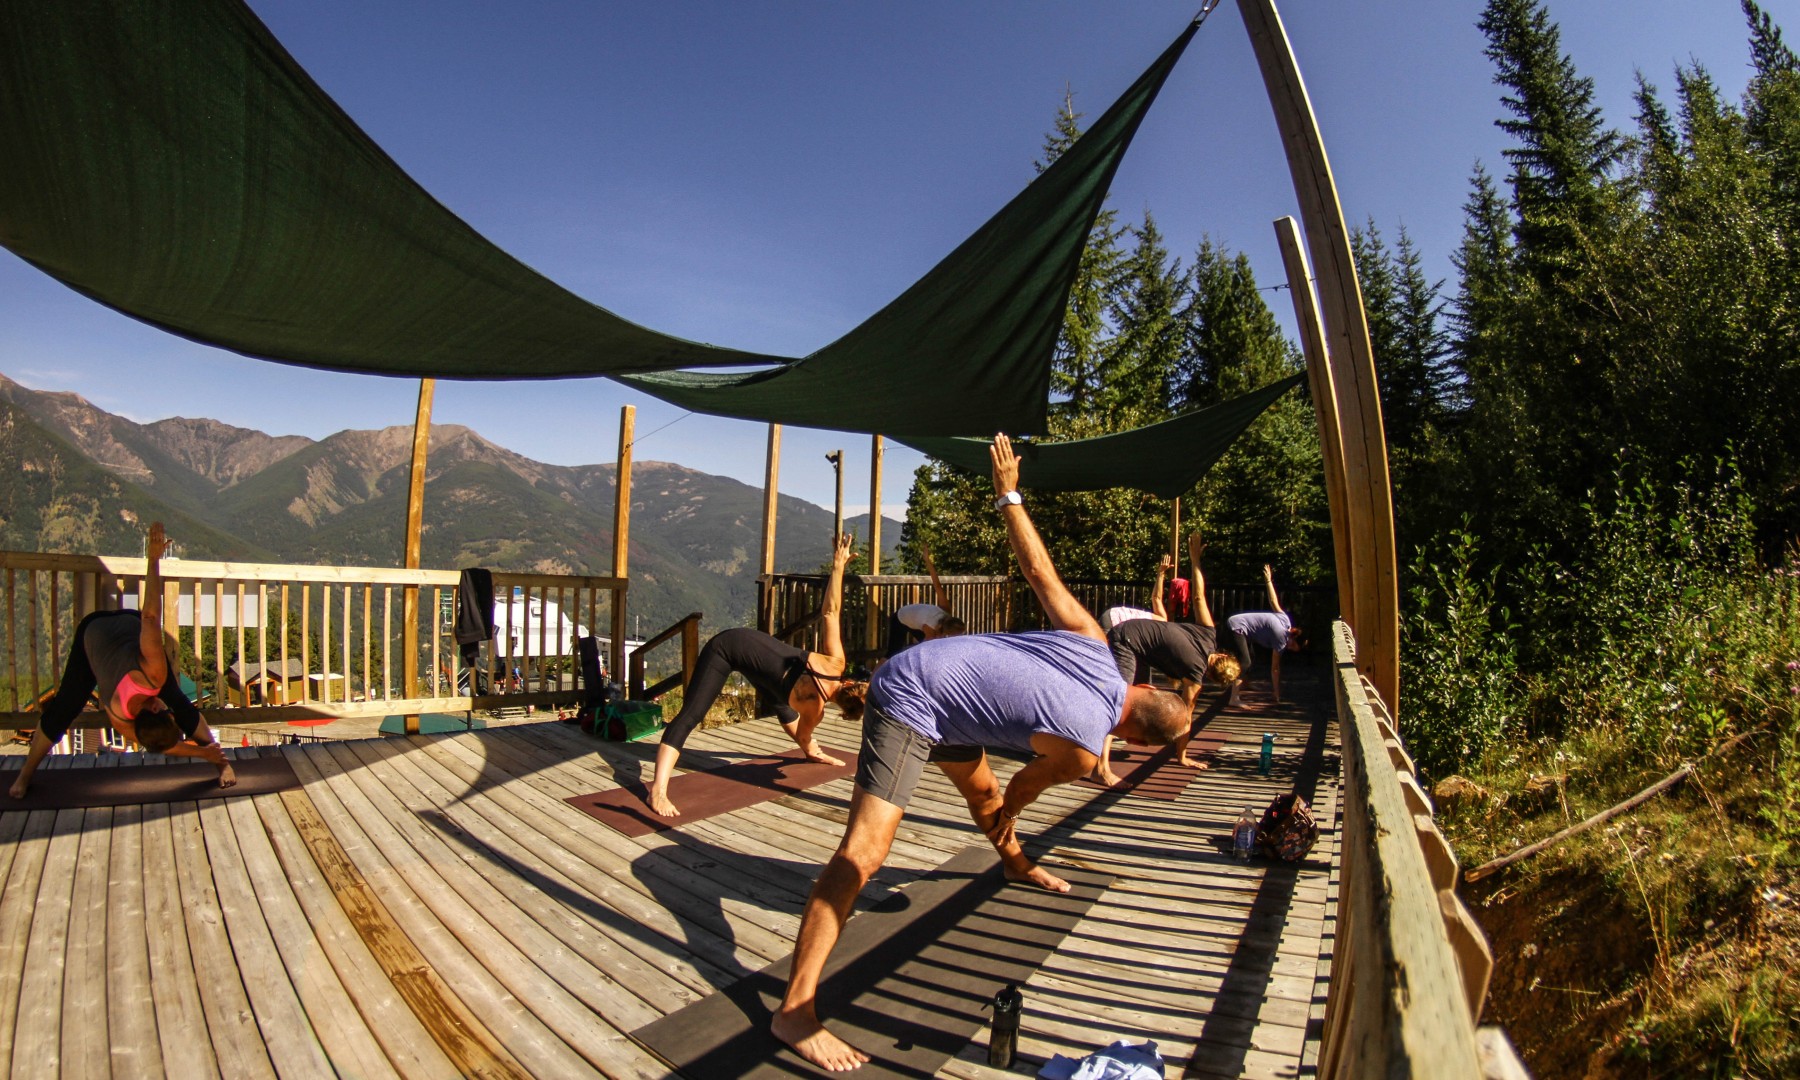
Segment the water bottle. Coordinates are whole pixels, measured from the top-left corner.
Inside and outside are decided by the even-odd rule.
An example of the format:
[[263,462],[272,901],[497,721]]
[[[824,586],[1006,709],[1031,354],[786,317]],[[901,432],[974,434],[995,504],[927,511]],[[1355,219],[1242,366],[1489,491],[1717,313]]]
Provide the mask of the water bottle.
[[1246,805],[1233,831],[1233,844],[1235,858],[1247,861],[1251,856],[1254,847],[1259,817],[1254,808]]
[[1010,1068],[1015,1055],[1023,1003],[1022,995],[1016,985],[1008,984],[995,995],[992,1003],[993,1015],[991,1023],[988,1051],[988,1061],[991,1066],[1002,1069]]
[[1271,775],[1272,769],[1275,737],[1274,733],[1263,733],[1260,753],[1259,770],[1260,774],[1265,777]]

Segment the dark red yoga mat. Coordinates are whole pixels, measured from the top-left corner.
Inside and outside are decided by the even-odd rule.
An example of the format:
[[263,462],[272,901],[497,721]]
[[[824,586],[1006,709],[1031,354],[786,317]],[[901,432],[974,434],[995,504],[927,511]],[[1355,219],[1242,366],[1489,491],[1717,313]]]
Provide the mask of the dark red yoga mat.
[[[1127,794],[1169,801],[1179,798],[1201,770],[1180,765],[1173,746],[1150,749],[1132,746],[1115,747],[1111,756],[1112,770],[1122,781],[1111,789]],[[1224,744],[1224,736],[1200,734],[1194,737],[1189,746],[1190,758],[1210,754]],[[1086,787],[1107,790],[1106,786],[1089,779],[1084,779],[1079,783]]]
[[298,788],[300,783],[285,757],[262,757],[231,761],[239,782],[231,788],[219,788],[217,768],[206,762],[36,771],[26,798],[16,800],[4,793],[16,777],[16,770],[0,770],[0,812],[19,810],[93,808],[265,794]]
[[564,800],[628,837],[642,836],[750,806],[855,774],[856,754],[827,748],[826,753],[844,759],[845,765],[837,766],[807,761],[797,747],[779,755],[747,759],[713,771],[689,772],[672,778],[668,795],[680,811],[680,817],[666,818],[651,812],[646,802],[647,788],[639,784],[568,798]]

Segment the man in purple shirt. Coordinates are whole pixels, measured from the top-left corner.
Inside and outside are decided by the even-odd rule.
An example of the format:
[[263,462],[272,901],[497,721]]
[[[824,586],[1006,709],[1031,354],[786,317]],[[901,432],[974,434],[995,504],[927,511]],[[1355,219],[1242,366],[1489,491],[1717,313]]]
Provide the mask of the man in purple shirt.
[[1251,642],[1271,651],[1271,678],[1273,701],[1280,703],[1280,678],[1282,653],[1297,651],[1305,645],[1305,636],[1281,607],[1272,578],[1272,567],[1266,563],[1263,567],[1264,580],[1272,611],[1239,613],[1226,620],[1230,638],[1239,657],[1243,676],[1247,678],[1252,663]]
[[[967,802],[973,819],[993,843],[1008,877],[1063,893],[1070,885],[1026,858],[1015,831],[1018,815],[1048,787],[1081,779],[1095,769],[1108,734],[1154,745],[1168,745],[1188,730],[1188,709],[1181,695],[1147,686],[1126,686],[1113,659],[1104,631],[1061,582],[1017,492],[1019,463],[1006,436],[997,435],[990,450],[996,501],[1021,570],[1054,629],[1042,633],[973,635],[927,641],[902,652],[878,670],[870,685],[855,787],[844,837],[813,888],[799,929],[787,993],[771,1025],[773,1033],[811,1062],[832,1072],[854,1069],[869,1058],[822,1027],[816,1012],[817,980],[861,889],[885,860],[908,800],[927,760],[944,770]],[[984,746],[1036,754],[1002,789],[986,761]]]

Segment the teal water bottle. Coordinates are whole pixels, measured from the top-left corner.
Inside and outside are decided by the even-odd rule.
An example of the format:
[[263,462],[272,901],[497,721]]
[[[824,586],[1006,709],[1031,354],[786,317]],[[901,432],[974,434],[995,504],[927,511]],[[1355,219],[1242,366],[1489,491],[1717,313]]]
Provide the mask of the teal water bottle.
[[1263,733],[1260,753],[1259,770],[1261,775],[1266,777],[1271,775],[1273,764],[1273,758],[1275,737],[1274,733]]

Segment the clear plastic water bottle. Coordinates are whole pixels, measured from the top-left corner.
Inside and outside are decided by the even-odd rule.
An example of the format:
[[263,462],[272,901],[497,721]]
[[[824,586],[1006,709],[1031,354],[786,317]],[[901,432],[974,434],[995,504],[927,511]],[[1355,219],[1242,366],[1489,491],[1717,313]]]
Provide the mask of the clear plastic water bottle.
[[1259,817],[1254,808],[1246,806],[1237,822],[1233,832],[1233,844],[1235,858],[1248,861],[1254,847]]

